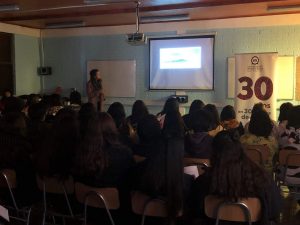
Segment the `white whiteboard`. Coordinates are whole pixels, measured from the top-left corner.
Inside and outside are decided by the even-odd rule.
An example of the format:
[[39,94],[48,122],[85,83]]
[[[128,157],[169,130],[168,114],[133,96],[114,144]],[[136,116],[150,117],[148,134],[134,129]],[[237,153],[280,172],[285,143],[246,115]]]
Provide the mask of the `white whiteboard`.
[[[294,97],[294,57],[292,56],[279,56],[277,62],[276,72],[278,76],[278,99],[293,99]],[[233,57],[228,57],[227,66],[228,79],[227,88],[228,98],[234,98],[235,94],[235,58]]]
[[125,61],[87,61],[87,80],[89,80],[90,76],[89,74],[90,70],[95,69],[99,70],[102,78],[102,82],[104,94],[107,97],[135,97],[136,91],[136,60],[129,60]]

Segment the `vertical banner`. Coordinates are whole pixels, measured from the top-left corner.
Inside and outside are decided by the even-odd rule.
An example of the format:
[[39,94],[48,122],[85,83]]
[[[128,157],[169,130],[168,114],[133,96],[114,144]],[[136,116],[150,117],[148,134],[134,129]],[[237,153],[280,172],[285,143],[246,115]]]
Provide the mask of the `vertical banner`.
[[266,110],[269,112],[271,119],[276,120],[276,99],[277,101],[276,76],[275,72],[276,70],[276,63],[278,55],[277,53],[261,53],[257,54],[235,54],[235,77],[236,81],[235,90],[235,107],[237,115],[237,119],[245,125],[249,120],[251,116],[251,112],[253,105],[260,102],[264,104]]

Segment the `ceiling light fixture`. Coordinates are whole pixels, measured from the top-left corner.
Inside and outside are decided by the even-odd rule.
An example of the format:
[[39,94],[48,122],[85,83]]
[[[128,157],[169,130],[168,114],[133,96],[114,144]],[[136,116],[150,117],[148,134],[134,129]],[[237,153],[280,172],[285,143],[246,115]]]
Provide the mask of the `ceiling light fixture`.
[[300,9],[300,5],[284,5],[280,6],[269,6],[267,7],[267,11],[272,12],[281,12],[285,11],[283,12],[295,11],[299,11]]
[[81,27],[85,26],[85,22],[83,21],[70,21],[72,22],[67,22],[53,23],[49,23],[45,25],[47,29],[64,28],[72,28]]
[[0,5],[0,12],[17,11],[20,10],[19,6],[15,4],[7,4],[5,5]]
[[190,19],[189,14],[178,14],[176,15],[171,15],[153,16],[141,16],[140,18],[140,22],[144,23],[157,22],[162,22],[179,21],[186,20]]

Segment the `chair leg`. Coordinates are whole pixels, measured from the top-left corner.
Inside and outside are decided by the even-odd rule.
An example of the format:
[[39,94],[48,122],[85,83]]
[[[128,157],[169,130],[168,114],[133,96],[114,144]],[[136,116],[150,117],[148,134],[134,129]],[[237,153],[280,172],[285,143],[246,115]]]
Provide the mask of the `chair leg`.
[[30,206],[27,217],[26,225],[29,225],[30,224],[30,220],[31,212],[32,208]]
[[107,213],[109,217],[110,221],[112,225],[115,225],[114,221],[108,208],[106,208]]
[[146,217],[143,213],[142,218],[141,225],[144,225],[145,221],[145,217]]
[[84,225],[88,224],[87,223],[87,205],[85,202],[84,209]]

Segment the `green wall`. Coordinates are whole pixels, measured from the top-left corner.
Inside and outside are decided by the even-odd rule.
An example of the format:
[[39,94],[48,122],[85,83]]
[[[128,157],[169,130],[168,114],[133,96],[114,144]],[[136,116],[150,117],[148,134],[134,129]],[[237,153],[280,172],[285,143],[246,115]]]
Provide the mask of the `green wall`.
[[15,51],[15,85],[16,95],[20,95],[34,93],[40,93],[41,89],[41,85],[40,78],[37,74],[37,68],[40,64],[39,49],[39,39],[35,37],[30,37],[22,35],[14,35]]
[[[53,75],[44,78],[46,90],[52,90],[57,86],[62,86],[67,94],[71,88],[76,87],[85,97],[86,71],[86,63],[90,60],[130,60],[135,59],[137,63],[136,74],[137,79],[136,86],[136,98],[109,99],[110,102],[118,100],[124,104],[129,106],[133,103],[135,99],[164,101],[170,95],[175,93],[168,91],[148,91],[148,73],[149,69],[148,65],[149,57],[148,46],[131,46],[126,43],[124,35],[113,35],[109,36],[88,36],[72,37],[46,38],[44,42],[45,48],[45,64],[53,68]],[[227,98],[227,57],[234,56],[235,53],[277,52],[281,55],[292,55],[296,56],[300,55],[300,26],[283,26],[279,27],[249,28],[205,30],[200,30],[189,31],[190,35],[203,32],[216,32],[215,49],[214,73],[215,91],[197,91],[187,92],[190,102],[196,98],[202,99],[205,103],[213,102],[222,106],[226,104],[233,104],[233,100]],[[155,113],[161,109],[160,105],[153,105],[150,110]],[[151,33],[151,35],[171,35],[175,33]]]

